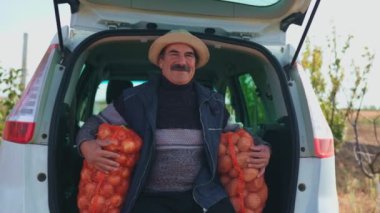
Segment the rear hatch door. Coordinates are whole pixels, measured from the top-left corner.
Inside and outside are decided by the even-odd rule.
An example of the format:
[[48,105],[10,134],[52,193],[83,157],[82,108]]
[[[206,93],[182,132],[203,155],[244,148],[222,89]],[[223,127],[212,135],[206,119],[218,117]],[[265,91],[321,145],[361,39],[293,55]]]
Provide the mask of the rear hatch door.
[[209,33],[223,36],[240,38],[253,41],[265,45],[282,45],[286,43],[285,34],[290,24],[302,24],[311,0],[190,0],[117,0],[55,0],[59,3],[69,3],[72,11],[71,24],[71,28],[92,31],[99,31],[111,29],[162,29],[169,30],[173,29],[184,28],[194,32]]

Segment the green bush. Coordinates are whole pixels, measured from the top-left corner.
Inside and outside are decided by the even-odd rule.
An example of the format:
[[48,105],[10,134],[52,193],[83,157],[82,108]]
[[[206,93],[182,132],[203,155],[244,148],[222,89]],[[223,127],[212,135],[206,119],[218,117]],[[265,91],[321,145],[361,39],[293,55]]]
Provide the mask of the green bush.
[[[344,141],[345,125],[347,120],[352,125],[356,120],[350,118],[354,111],[360,112],[362,100],[367,90],[367,77],[372,67],[374,56],[366,46],[362,57],[365,62],[359,66],[355,65],[353,58],[350,68],[345,66],[347,58],[347,51],[350,47],[353,36],[349,35],[343,40],[338,39],[335,29],[333,26],[331,37],[327,38],[328,42],[328,48],[324,49],[318,46],[312,47],[308,38],[306,41],[301,62],[309,76],[311,83],[320,103],[321,108],[334,136],[334,144],[337,149],[342,145]],[[347,81],[346,78],[353,78],[352,85],[345,85],[349,87],[350,94],[347,105],[342,108],[338,108],[338,94],[342,93],[342,88],[346,86],[341,83]],[[326,69],[321,69],[325,59],[329,59]],[[328,51],[330,58],[324,57],[322,50]],[[346,76],[347,73],[351,73],[351,75]]]
[[10,112],[10,111],[20,98],[21,94],[24,89],[24,85],[21,81],[22,77],[22,71],[21,69],[17,69],[11,68],[8,70],[3,69],[0,65],[0,83],[1,93],[5,95],[6,96],[1,97],[0,100],[0,139],[2,136],[4,125],[6,118]]

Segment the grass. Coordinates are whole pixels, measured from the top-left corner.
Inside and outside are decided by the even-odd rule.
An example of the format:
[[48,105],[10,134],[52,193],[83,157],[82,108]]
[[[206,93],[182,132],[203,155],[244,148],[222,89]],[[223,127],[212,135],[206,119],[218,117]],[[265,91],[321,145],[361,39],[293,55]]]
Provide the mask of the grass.
[[[380,212],[380,208],[376,204],[377,195],[376,188],[376,182],[377,180],[368,178],[362,173],[353,156],[352,149],[346,149],[350,146],[346,146],[340,150],[340,154],[337,154],[337,163],[336,167],[337,175],[337,187],[339,199],[340,212],[361,213]],[[343,154],[344,151],[347,154]]]
[[[380,175],[379,173],[375,179],[371,179],[365,176],[361,170],[354,156],[354,136],[352,127],[348,126],[346,134],[346,142],[336,154],[336,166],[337,188],[339,199],[340,212],[345,213],[380,213],[380,192],[377,192],[376,187],[380,180]],[[373,125],[369,120],[373,119],[380,115],[380,111],[363,111],[359,121],[359,141],[367,147],[369,152],[380,152],[380,144],[375,140]],[[378,134],[380,134],[380,128],[378,125]]]

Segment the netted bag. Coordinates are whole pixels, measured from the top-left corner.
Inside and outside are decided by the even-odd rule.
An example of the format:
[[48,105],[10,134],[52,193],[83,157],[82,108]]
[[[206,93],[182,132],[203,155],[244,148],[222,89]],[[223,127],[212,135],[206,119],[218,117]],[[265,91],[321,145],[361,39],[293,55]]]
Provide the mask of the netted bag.
[[243,129],[240,129],[235,132],[227,132],[222,134],[219,147],[218,160],[218,170],[220,177],[220,179],[227,192],[236,212],[241,213],[245,213],[262,212],[266,202],[268,194],[268,190],[263,175],[258,178],[258,170],[254,168],[249,168],[246,161],[249,156],[250,148],[255,143],[251,135]]
[[102,148],[119,154],[119,157],[115,160],[121,165],[118,169],[107,174],[98,170],[85,160],[84,161],[80,176],[79,191],[77,199],[77,204],[81,213],[113,213],[120,212],[121,207],[128,190],[131,175],[135,165],[139,157],[140,150],[142,145],[142,139],[133,131],[123,126],[119,126],[103,123],[98,127],[97,139],[110,142],[110,143]]

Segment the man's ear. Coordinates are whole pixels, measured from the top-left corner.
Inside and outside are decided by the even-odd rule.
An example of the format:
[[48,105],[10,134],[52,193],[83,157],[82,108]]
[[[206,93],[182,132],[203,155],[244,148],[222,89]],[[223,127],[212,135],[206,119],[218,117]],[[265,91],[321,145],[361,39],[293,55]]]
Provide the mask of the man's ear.
[[161,57],[161,55],[158,60],[158,63],[157,63],[161,70],[163,67],[163,61]]

